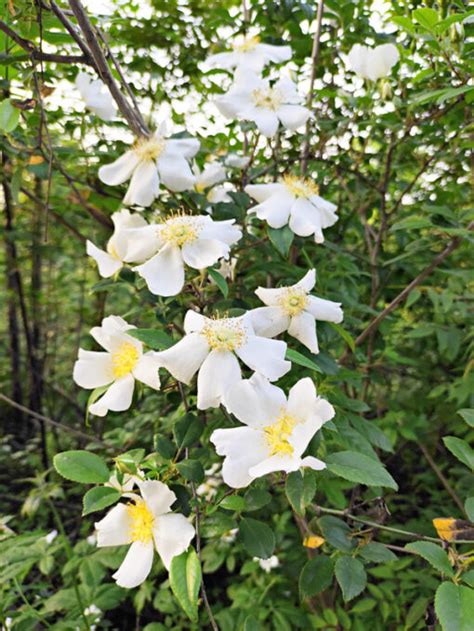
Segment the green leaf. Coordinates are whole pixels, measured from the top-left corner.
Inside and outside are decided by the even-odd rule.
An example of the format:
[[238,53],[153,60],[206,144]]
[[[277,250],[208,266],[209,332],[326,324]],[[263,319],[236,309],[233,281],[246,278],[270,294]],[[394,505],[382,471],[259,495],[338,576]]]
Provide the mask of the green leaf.
[[198,441],[204,429],[204,425],[202,420],[194,414],[188,413],[176,422],[173,428],[173,432],[177,446],[181,449],[184,448],[189,447]]
[[300,574],[299,581],[299,589],[301,598],[312,597],[323,591],[331,585],[334,573],[334,565],[332,559],[326,556],[319,555],[306,562]]
[[163,331],[155,329],[127,329],[127,334],[143,342],[147,346],[153,350],[163,350],[168,348],[173,345],[173,338]]
[[294,234],[287,225],[280,229],[274,229],[267,226],[267,232],[270,240],[273,245],[278,252],[285,258],[287,257],[290,248],[294,238]]
[[334,329],[344,340],[353,352],[355,351],[355,340],[345,328],[340,325],[335,323],[329,322],[330,327]]
[[209,275],[215,283],[224,297],[224,299],[228,297],[229,290],[228,285],[225,278],[215,269],[208,267],[207,270]]
[[450,577],[454,575],[453,569],[449,561],[447,553],[439,546],[431,542],[419,541],[417,542],[410,543],[405,546],[406,549],[416,553],[427,561],[436,569],[440,572]]
[[316,482],[314,477],[309,470],[305,472],[304,477],[300,471],[296,471],[288,474],[285,485],[285,490],[288,501],[294,510],[298,515],[303,516],[305,512],[306,507],[312,500],[316,491]]
[[171,440],[164,436],[158,436],[156,439],[156,450],[164,459],[171,460],[175,456],[176,450],[175,446]]
[[268,525],[252,518],[242,518],[239,529],[239,537],[245,549],[251,556],[263,559],[269,558],[273,553],[275,546],[275,540],[274,533]]
[[455,457],[464,464],[471,469],[474,470],[474,451],[467,442],[463,440],[453,436],[447,436],[443,438],[444,444]]
[[466,499],[464,506],[469,519],[472,522],[474,522],[474,497],[470,497]]
[[269,503],[272,499],[271,495],[267,491],[260,489],[250,489],[244,494],[245,506],[245,511],[251,511],[258,510]]
[[84,516],[96,511],[101,510],[117,502],[120,498],[120,493],[115,488],[102,486],[93,488],[87,491],[83,498],[83,510],[82,515]]
[[204,470],[201,462],[197,460],[186,459],[176,464],[176,467],[182,476],[187,480],[199,483],[204,479]]
[[188,551],[174,557],[171,563],[169,577],[170,585],[172,590],[184,612],[193,622],[197,622],[198,618],[198,599],[202,576],[201,568],[199,560],[194,548],[190,547]]
[[384,563],[393,561],[397,560],[397,556],[389,549],[383,544],[376,542],[371,542],[360,548],[359,553],[362,558],[370,562],[380,563]]
[[351,530],[345,522],[335,517],[327,515],[320,518],[319,523],[323,536],[327,542],[337,549],[346,552],[350,552],[355,548],[356,544],[354,540],[350,537],[351,533]]
[[427,29],[427,30],[432,31],[434,26],[437,24],[439,18],[438,13],[436,10],[429,8],[421,8],[413,11],[413,17],[416,22]]
[[435,610],[443,631],[472,631],[473,628],[472,623],[474,619],[474,592],[471,588],[459,585],[449,582],[443,582],[439,586],[436,592],[435,599]]
[[220,507],[227,510],[236,511],[242,511],[245,507],[245,501],[243,497],[236,495],[231,495],[223,498],[219,505]]
[[326,459],[328,470],[337,475],[352,482],[363,484],[367,486],[383,486],[397,490],[398,486],[396,482],[380,462],[360,453],[351,451],[343,451],[329,455]]
[[363,564],[357,559],[347,556],[339,558],[336,562],[335,567],[335,572],[336,578],[342,590],[344,602],[347,602],[351,600],[362,592],[365,588],[367,581],[367,576]]
[[17,126],[19,122],[20,114],[20,110],[12,105],[10,99],[4,99],[0,104],[0,130],[9,133],[13,131]]
[[462,409],[457,411],[457,412],[463,419],[466,423],[472,427],[474,427],[474,409]]
[[260,622],[252,615],[248,615],[245,620],[242,631],[261,631],[261,627]]
[[57,454],[54,458],[53,463],[56,470],[62,477],[75,482],[84,483],[104,483],[108,481],[110,475],[109,470],[104,460],[97,455],[88,451],[76,450],[72,450]]
[[405,628],[409,629],[415,625],[421,617],[425,614],[427,607],[430,601],[425,597],[421,597],[416,599],[409,609],[407,615],[405,622]]
[[323,372],[319,366],[314,362],[301,353],[298,352],[292,349],[287,349],[286,355],[286,359],[294,363],[310,369],[316,372],[322,373]]
[[398,15],[391,18],[391,21],[399,26],[400,26],[407,31],[412,34],[416,31],[414,23],[407,17],[403,16],[398,16]]

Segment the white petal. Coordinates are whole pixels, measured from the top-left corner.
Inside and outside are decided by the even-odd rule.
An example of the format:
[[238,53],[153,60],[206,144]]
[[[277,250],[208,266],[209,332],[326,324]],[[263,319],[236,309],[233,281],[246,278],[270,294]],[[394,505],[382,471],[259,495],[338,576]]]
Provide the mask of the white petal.
[[256,206],[250,208],[247,212],[250,214],[256,214],[258,218],[267,222],[269,226],[275,229],[278,229],[286,225],[288,221],[293,203],[293,196],[287,192],[282,193],[274,196]]
[[239,226],[235,225],[235,219],[230,219],[232,220],[218,221],[209,220],[204,224],[200,234],[200,239],[214,239],[225,243],[228,245],[233,245],[241,238],[242,232]]
[[300,198],[292,205],[289,225],[292,231],[299,236],[305,237],[315,233],[322,238],[321,219],[320,213],[310,201],[304,198]]
[[119,211],[114,212],[111,217],[114,225],[114,230],[117,232],[125,229],[132,228],[141,228],[149,225],[140,213],[131,213],[128,209],[124,208]]
[[217,262],[219,258],[226,257],[229,251],[229,247],[222,242],[212,239],[203,239],[199,238],[184,245],[182,249],[182,256],[186,264],[195,269],[203,269],[208,267]]
[[287,192],[286,188],[283,184],[277,183],[269,183],[271,184],[249,185],[245,186],[244,191],[251,197],[260,203],[263,202],[272,197],[279,198],[283,194]]
[[226,178],[226,173],[225,169],[222,164],[216,162],[206,165],[202,173],[197,175],[197,179],[196,186],[203,188],[209,188],[219,183],[223,182]]
[[370,49],[366,46],[359,44],[355,44],[351,49],[349,53],[347,58],[349,67],[355,72],[361,76],[365,78],[367,77],[367,65],[368,57]]
[[307,292],[311,291],[314,287],[316,282],[316,269],[310,269],[301,280],[296,283],[293,287],[296,288],[300,288]]
[[134,171],[127,193],[124,199],[124,204],[131,205],[147,206],[151,205],[159,193],[159,186],[160,182],[156,166],[154,160],[147,160],[140,162]]
[[286,288],[273,288],[259,287],[255,290],[255,294],[259,297],[262,302],[268,306],[276,306],[279,304],[280,300],[286,293]]
[[299,341],[311,351],[316,354],[319,353],[319,348],[316,333],[316,322],[314,318],[310,313],[304,311],[297,315],[292,317],[291,316],[290,325],[288,329],[288,334],[292,336]]
[[198,390],[197,405],[198,409],[204,410],[210,407],[218,407],[223,400],[226,393],[230,386],[241,380],[241,370],[237,359],[233,353],[224,351],[212,350],[203,362],[198,374],[197,386]]
[[292,55],[292,50],[290,46],[278,46],[261,43],[257,47],[260,53],[262,53],[265,59],[265,61],[269,61],[275,63],[279,63],[287,61],[291,59]]
[[153,534],[156,548],[167,570],[169,570],[172,559],[185,551],[188,547],[195,534],[195,529],[182,514],[177,514],[169,513],[157,518]]
[[161,250],[161,251],[145,263],[139,266],[132,268],[146,281],[148,288],[153,294],[163,296],[173,296],[179,294],[183,287],[185,277],[183,260],[180,248],[167,244]]
[[91,241],[87,240],[86,247],[87,254],[95,260],[97,264],[100,276],[107,278],[112,276],[122,268],[123,264],[121,261],[95,246]]
[[321,427],[322,425],[321,421],[317,416],[312,416],[302,423],[298,423],[294,428],[292,433],[288,440],[290,444],[294,449],[294,457],[300,457],[307,447],[310,441]]
[[131,542],[131,533],[132,521],[125,504],[120,503],[115,506],[107,513],[103,519],[95,523],[95,527],[97,532],[97,547],[103,547],[124,545]]
[[113,243],[118,254],[122,257],[124,261],[132,263],[139,263],[147,260],[157,253],[161,246],[161,242],[157,233],[157,229],[156,225],[148,225],[141,227],[120,229],[113,239]]
[[301,460],[301,466],[305,467],[309,467],[317,471],[322,470],[326,468],[326,464],[322,461],[314,457],[310,456],[307,456]]
[[158,369],[161,364],[156,357],[154,352],[150,351],[142,356],[137,363],[132,372],[134,377],[139,381],[158,391],[160,387],[160,381],[158,373]]
[[296,131],[300,127],[305,124],[308,119],[311,115],[311,111],[306,107],[299,105],[282,105],[277,112],[278,117],[283,125],[283,126],[292,131]]
[[258,373],[254,373],[250,380],[243,380],[230,388],[227,393],[225,399],[225,406],[227,410],[236,416],[238,420],[256,429],[263,428],[280,414],[282,407],[286,406],[286,398],[284,392],[279,388],[269,383],[267,379]]
[[145,581],[149,574],[152,566],[154,553],[153,543],[151,540],[145,544],[140,541],[134,541],[130,547],[122,563],[117,571],[112,576],[120,587],[127,588],[132,588],[136,587]]
[[186,314],[184,320],[184,329],[187,334],[189,333],[200,332],[205,325],[209,320],[209,319],[193,310],[189,309]]
[[147,480],[145,481],[136,481],[141,493],[141,494],[152,514],[156,517],[169,512],[173,503],[176,501],[176,494],[168,488],[164,483],[156,480]]
[[73,381],[82,388],[91,389],[104,386],[114,381],[112,358],[110,354],[103,352],[85,351],[80,348],[79,355],[79,359],[75,362],[73,372]]
[[245,364],[255,371],[260,373],[266,377],[271,381],[277,380],[291,369],[291,362],[284,360],[287,346],[285,342],[254,336],[247,338],[247,343],[236,351],[237,354]]
[[200,146],[199,140],[192,138],[171,138],[166,141],[166,148],[167,152],[177,153],[188,159],[192,158],[196,155],[199,150]]
[[336,213],[337,209],[336,205],[323,198],[318,195],[311,195],[308,199],[319,212],[320,222],[321,227],[325,228],[329,227],[333,225],[338,221],[338,217]]
[[98,172],[100,180],[109,185],[117,185],[121,184],[130,178],[132,174],[139,162],[138,156],[132,151],[128,151],[112,163],[101,167]]
[[309,296],[306,308],[307,311],[318,320],[339,323],[343,321],[343,312],[341,308],[341,303],[334,302],[329,300],[322,299],[314,296]]
[[265,459],[268,455],[268,449],[263,438],[262,432],[248,427],[239,427],[230,429],[218,429],[213,432],[209,440],[215,445],[217,454],[225,457],[222,469],[222,475],[225,483],[232,488],[241,488],[247,486],[254,478],[248,473],[251,467]]
[[[274,136],[278,130],[279,120],[275,112],[261,108],[256,108],[248,119],[253,120],[256,124],[259,130],[264,136],[269,138]],[[247,119],[247,116],[243,116],[244,119]]]
[[209,352],[209,347],[204,337],[197,333],[189,333],[176,344],[170,348],[155,354],[162,366],[166,368],[176,379],[188,385],[192,378],[202,364]]
[[298,470],[301,462],[299,458],[283,455],[275,455],[267,458],[263,461],[250,468],[250,474],[254,477],[260,477],[272,472],[284,470],[282,471],[290,472]]
[[333,406],[326,400],[322,398],[318,397],[317,398],[314,408],[314,414],[320,419],[322,424],[323,424],[332,419],[335,415],[335,411]]
[[376,80],[389,74],[392,67],[399,60],[399,53],[397,48],[392,44],[384,44],[376,47],[369,52],[367,64],[367,77],[372,80]]
[[179,154],[170,153],[168,154],[163,154],[157,161],[158,170],[161,178],[164,185],[172,191],[177,192],[193,189],[195,184],[196,179],[189,165],[184,157]]
[[89,406],[90,413],[99,416],[105,416],[109,410],[114,411],[122,411],[127,410],[130,406],[132,401],[135,381],[132,374],[129,374],[124,377],[115,381],[101,398]]
[[270,306],[253,309],[249,312],[256,335],[271,338],[275,337],[287,330],[290,323],[290,319],[280,307],[276,306]]
[[306,377],[307,378],[300,379],[290,390],[288,394],[288,403],[287,408],[290,415],[295,417],[301,421],[305,420],[313,414],[317,399],[316,390],[314,383],[310,378]]

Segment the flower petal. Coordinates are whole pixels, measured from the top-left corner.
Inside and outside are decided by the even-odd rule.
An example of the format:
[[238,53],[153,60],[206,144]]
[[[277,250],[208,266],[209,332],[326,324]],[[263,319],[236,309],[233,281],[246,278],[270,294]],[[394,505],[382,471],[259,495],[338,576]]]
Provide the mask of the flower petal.
[[97,264],[100,277],[107,278],[112,276],[121,269],[123,265],[122,261],[112,256],[111,255],[95,246],[91,241],[87,240],[86,247],[87,254],[95,260]]
[[269,226],[275,229],[279,229],[287,224],[289,219],[291,210],[294,200],[293,196],[287,192],[282,192],[255,206],[250,208],[247,212],[250,214],[256,214],[258,218],[267,222]]
[[133,173],[128,190],[124,199],[124,204],[129,205],[150,206],[158,195],[160,182],[156,166],[154,160],[146,160],[139,163]]
[[302,198],[298,198],[292,206],[289,224],[292,231],[299,236],[307,237],[315,233],[316,242],[321,244],[324,240],[321,224],[321,218],[320,213],[308,199]]
[[218,407],[223,400],[230,386],[241,380],[241,370],[237,359],[233,353],[224,351],[212,350],[203,362],[198,374],[197,386],[198,390],[197,403],[197,407],[202,410],[212,407]]
[[111,185],[118,185],[123,183],[128,180],[139,163],[139,158],[132,150],[128,151],[111,164],[105,165],[99,168],[98,175],[100,180],[106,184]]
[[256,429],[263,428],[278,416],[282,407],[286,406],[286,398],[284,392],[279,388],[269,383],[268,379],[257,373],[256,373],[248,380],[243,380],[230,388],[227,393],[225,399],[225,406],[227,410],[236,416],[238,420]]
[[182,155],[175,153],[165,153],[157,161],[157,165],[160,176],[164,185],[172,191],[177,192],[193,189],[195,184],[196,178],[192,172],[188,163]]
[[194,157],[198,153],[200,146],[200,141],[194,138],[171,138],[166,141],[166,150],[172,153],[177,153],[189,159]]
[[249,474],[255,478],[263,476],[269,473],[282,470],[288,473],[299,469],[301,462],[300,458],[296,458],[291,456],[281,455],[275,455],[267,458],[249,469]]
[[261,108],[255,108],[250,115],[243,115],[241,118],[253,120],[257,126],[259,130],[264,136],[269,138],[274,136],[277,132],[279,124],[279,119],[275,112]]
[[95,528],[97,532],[97,547],[119,546],[127,544],[131,542],[131,533],[132,521],[125,504],[119,503],[108,512],[103,519],[95,523]]
[[183,260],[180,248],[167,244],[154,256],[145,263],[139,266],[133,268],[146,282],[148,288],[153,294],[163,296],[173,296],[179,294],[183,287],[185,278]]
[[205,338],[198,333],[191,333],[183,337],[180,341],[170,348],[155,354],[162,366],[166,368],[176,379],[188,385],[192,378],[202,364],[209,352],[209,347]]
[[319,298],[315,296],[309,296],[306,310],[314,317],[318,320],[339,323],[343,321],[343,312],[341,308],[341,303],[331,301]]
[[288,414],[297,418],[298,420],[303,421],[313,414],[315,405],[317,400],[316,389],[313,381],[308,377],[299,380],[290,390],[288,394],[288,404],[287,406]]
[[301,466],[305,467],[309,467],[317,471],[322,470],[326,468],[326,464],[322,461],[312,456],[307,456],[301,460]]
[[137,363],[132,372],[134,377],[139,381],[158,391],[160,387],[160,379],[158,373],[158,369],[161,365],[154,352],[150,351],[142,356]]
[[311,111],[307,108],[303,106],[294,104],[283,105],[278,108],[277,115],[284,127],[292,131],[296,131],[300,127],[305,124],[308,119],[311,115]]
[[314,318],[310,313],[304,311],[297,315],[292,317],[291,318],[288,333],[290,335],[299,341],[311,351],[315,354],[319,353],[319,348],[316,333],[316,322]]
[[146,480],[144,481],[137,481],[137,486],[139,487],[141,494],[152,514],[156,517],[169,512],[173,503],[176,501],[176,494],[171,490],[162,482],[155,480]]
[[213,432],[209,440],[215,445],[217,454],[225,457],[222,469],[222,476],[225,483],[232,488],[241,488],[249,485],[254,478],[249,473],[250,468],[268,457],[268,449],[263,438],[262,432],[249,427],[238,427],[229,429],[218,429]]
[[171,562],[174,557],[179,555],[187,549],[195,534],[195,530],[191,523],[181,514],[168,513],[157,518],[155,527],[153,533],[156,549],[162,560],[167,570],[169,570]]
[[229,251],[229,246],[223,242],[213,239],[201,239],[199,238],[184,245],[182,249],[182,256],[186,264],[195,269],[204,269],[212,265],[217,262],[219,258],[226,257]]
[[89,406],[89,412],[97,416],[105,416],[109,410],[114,411],[122,411],[127,410],[130,406],[132,401],[135,381],[132,374],[129,374],[124,377],[115,381],[101,398]]
[[286,331],[290,323],[290,319],[280,307],[276,306],[270,306],[253,309],[249,312],[254,330],[257,336],[261,336],[269,338],[275,337]]
[[236,350],[236,353],[245,364],[253,370],[260,373],[266,377],[271,381],[277,380],[291,369],[291,363],[284,359],[287,347],[286,343],[281,341],[255,336],[249,336],[245,345]]
[[73,372],[73,381],[82,388],[91,389],[104,386],[114,381],[112,358],[110,353],[80,350],[79,351],[79,359],[75,362]]
[[299,280],[293,287],[295,288],[302,289],[307,292],[311,291],[314,287],[316,282],[316,269],[310,269],[305,275],[304,277]]
[[245,186],[244,191],[251,197],[260,203],[265,201],[271,197],[275,196],[276,200],[282,193],[288,192],[286,188],[283,184],[277,183],[268,183],[270,184],[250,185]]
[[300,457],[307,447],[310,441],[321,427],[322,423],[318,417],[314,416],[310,416],[306,421],[297,424],[294,428],[288,441],[294,450],[294,457]]
[[205,325],[209,319],[193,310],[189,309],[186,314],[184,320],[184,329],[186,333],[199,333]]
[[117,585],[124,588],[132,588],[136,587],[145,581],[149,574],[152,566],[154,553],[153,543],[151,540],[146,543],[139,541],[134,541],[130,547],[122,563],[117,571],[112,576],[116,581]]

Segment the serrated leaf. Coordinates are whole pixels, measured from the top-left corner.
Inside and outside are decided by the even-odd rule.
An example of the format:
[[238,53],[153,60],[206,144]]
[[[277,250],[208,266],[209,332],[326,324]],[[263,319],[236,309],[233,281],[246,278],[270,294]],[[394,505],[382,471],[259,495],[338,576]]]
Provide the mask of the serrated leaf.
[[397,490],[399,486],[381,463],[361,453],[350,451],[342,451],[327,456],[326,461],[328,470],[337,475],[352,482],[363,484],[367,486],[383,486]]
[[171,440],[164,436],[158,436],[156,439],[156,450],[164,459],[171,460],[175,456],[176,450],[175,446]]
[[20,114],[20,110],[12,105],[10,99],[4,99],[0,104],[0,130],[9,133],[13,131],[17,126],[19,122]]
[[410,33],[415,33],[416,29],[414,24],[408,17],[402,16],[398,16],[398,15],[391,18],[391,21],[404,29]]
[[242,511],[245,507],[245,501],[243,497],[236,495],[231,495],[223,498],[219,505],[220,507],[227,510],[236,511]]
[[294,238],[294,234],[291,229],[287,226],[280,229],[274,229],[267,226],[267,232],[270,240],[273,245],[278,252],[285,258],[287,257],[290,248]]
[[430,563],[434,568],[450,577],[454,575],[453,569],[449,561],[447,553],[439,546],[431,542],[419,541],[410,543],[405,546],[406,549],[416,553]]
[[351,538],[351,530],[345,522],[331,515],[327,515],[320,518],[319,523],[322,533],[327,542],[337,549],[346,552],[350,552],[355,548],[356,544],[353,538]]
[[56,470],[62,477],[75,482],[84,483],[104,483],[108,481],[110,475],[109,470],[104,460],[94,453],[80,450],[72,450],[57,454],[54,458],[53,463]]
[[240,523],[239,530],[239,538],[247,552],[253,557],[257,557],[263,559],[269,558],[273,553],[275,546],[275,540],[274,533],[268,525],[252,518],[243,518]]
[[169,576],[170,586],[180,605],[191,621],[197,622],[198,618],[198,598],[202,577],[201,566],[195,550],[191,547],[188,551],[174,557],[171,563]]
[[453,455],[461,462],[465,465],[472,470],[474,470],[474,451],[467,442],[463,440],[453,436],[447,436],[443,438],[444,444]]
[[393,561],[397,560],[397,556],[388,548],[383,544],[376,542],[369,542],[369,543],[361,547],[359,551],[360,556],[366,560],[371,562],[380,563],[384,563]]
[[319,366],[315,362],[308,358],[304,355],[292,349],[287,349],[286,354],[286,359],[294,363],[310,369],[316,372],[322,373],[323,372]]
[[305,512],[306,507],[312,500],[316,491],[316,480],[309,470],[304,473],[304,477],[300,471],[296,471],[288,474],[285,485],[285,490],[288,501],[294,510],[298,515],[303,516]]
[[115,488],[103,486],[101,487],[96,487],[89,490],[83,497],[83,510],[82,515],[84,516],[96,511],[101,510],[117,502],[120,498],[120,493]]
[[209,275],[215,283],[219,289],[225,299],[228,297],[229,290],[228,285],[225,278],[215,269],[208,267],[207,270]]
[[204,424],[202,420],[194,414],[190,413],[187,413],[174,424],[173,432],[177,446],[181,449],[184,448],[189,447],[198,441],[204,429]]
[[187,480],[198,483],[202,482],[204,478],[204,470],[202,465],[200,461],[190,459],[186,459],[176,464],[176,467],[182,476]]
[[427,30],[432,31],[434,27],[437,23],[439,19],[438,13],[436,10],[429,8],[421,8],[413,11],[413,17],[416,22],[427,29]]
[[367,581],[367,576],[363,564],[357,559],[347,556],[339,558],[336,562],[335,567],[335,572],[336,578],[342,590],[344,602],[347,602],[351,600],[362,592],[365,588]]
[[474,592],[471,588],[459,585],[449,582],[443,582],[437,589],[435,597],[435,610],[443,631],[472,631],[472,623],[474,619]]
[[311,597],[323,591],[331,585],[334,573],[334,565],[332,559],[326,556],[320,555],[308,561],[304,566],[300,574],[299,581],[299,589],[301,598]]
[[173,345],[173,338],[163,331],[155,329],[127,329],[127,334],[141,341],[153,350],[163,350],[168,348]]

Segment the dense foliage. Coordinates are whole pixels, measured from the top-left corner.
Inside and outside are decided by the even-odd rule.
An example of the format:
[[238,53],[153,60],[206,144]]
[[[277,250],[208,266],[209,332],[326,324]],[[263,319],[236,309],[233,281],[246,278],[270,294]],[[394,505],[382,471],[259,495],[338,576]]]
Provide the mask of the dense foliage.
[[[96,2],[88,3],[96,40],[125,96],[119,67],[150,130],[169,117],[175,123],[174,138],[197,137],[202,145],[194,160],[202,171],[211,156],[225,164],[229,152],[251,158],[245,168],[226,167],[230,199],[210,204],[205,191],[163,192],[142,214],[148,220],[180,212],[204,214],[211,204],[213,221],[236,220],[244,235],[231,249],[231,267],[217,264],[199,271],[187,267],[184,291],[169,297],[153,295],[142,278],[125,266],[111,278],[100,279],[94,261],[86,255],[86,239],[104,249],[128,184],[108,187],[98,176],[99,167],[113,162],[129,148],[136,134],[121,112],[109,123],[85,109],[74,83],[80,69],[95,73],[58,14],[74,26],[77,20],[64,1],[0,0],[0,148],[2,155],[2,248],[0,408],[4,439],[0,451],[0,621],[6,629],[219,629],[233,631],[309,629],[436,629],[466,631],[474,629],[473,521],[474,401],[472,232],[473,224],[472,87],[474,14],[464,2],[377,2],[324,0],[318,32],[318,3],[253,1],[150,0],[114,2],[104,16]],[[327,469],[273,473],[257,478],[247,488],[232,489],[222,480],[222,459],[209,439],[214,430],[242,425],[224,406],[198,410],[196,382],[184,386],[162,368],[160,391],[137,382],[131,409],[98,417],[86,408],[103,393],[79,388],[71,378],[79,347],[100,350],[88,332],[106,316],[119,315],[135,326],[146,351],[163,351],[182,339],[186,310],[235,317],[262,306],[256,288],[295,285],[311,268],[317,271],[315,295],[343,304],[343,323],[317,322],[318,354],[285,333],[292,368],[276,384],[285,391],[308,376],[337,413],[312,439],[306,453],[324,460]],[[126,554],[125,546],[97,548],[94,527],[121,495],[104,484],[114,472],[121,484],[133,474],[166,482],[178,497],[172,510],[185,515],[198,531],[190,548],[172,561],[170,574],[156,556],[149,578],[134,589],[122,589],[111,578]],[[292,46],[291,73],[313,114],[306,127],[264,138],[252,122],[224,120],[213,102],[231,85],[231,73],[201,67],[208,56],[226,50],[236,35],[249,32],[269,44]],[[274,230],[247,210],[257,204],[244,189],[248,184],[276,182],[283,174],[304,175],[319,185],[321,197],[337,205],[338,222],[324,230],[324,244],[294,234],[288,226]],[[401,59],[386,78],[364,81],[348,69],[345,59],[354,44],[378,45],[396,43]],[[263,71],[278,78],[281,66]]]

